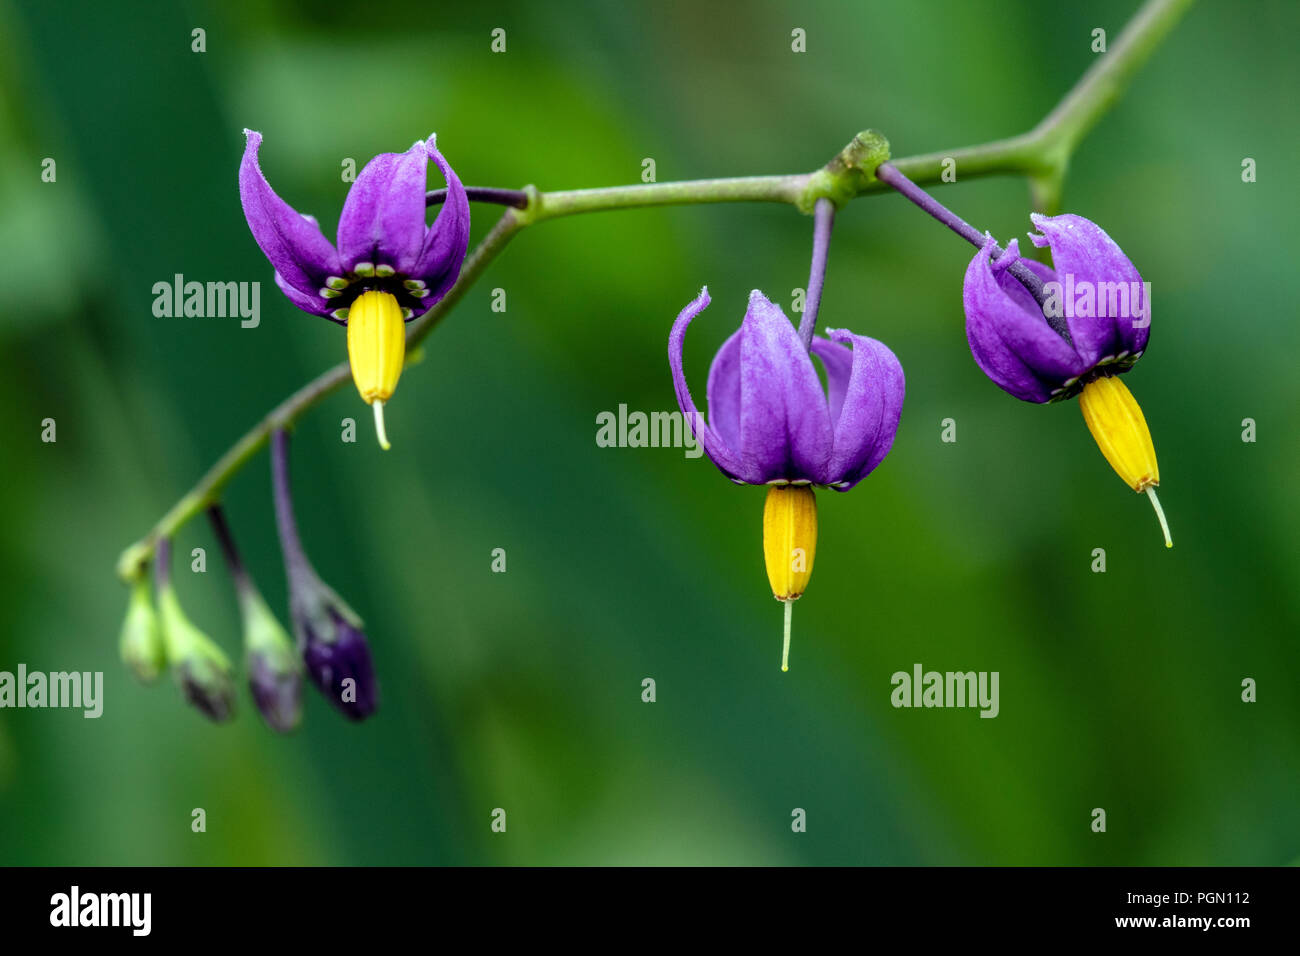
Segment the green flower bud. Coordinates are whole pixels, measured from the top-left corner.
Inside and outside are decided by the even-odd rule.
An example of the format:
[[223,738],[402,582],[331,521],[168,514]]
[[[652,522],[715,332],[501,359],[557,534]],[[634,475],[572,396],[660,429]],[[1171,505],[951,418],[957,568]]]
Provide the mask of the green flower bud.
[[250,689],[259,710],[270,727],[279,732],[292,731],[301,721],[301,688],[302,664],[293,641],[255,588],[249,585],[240,594],[240,604],[244,630],[245,659]]
[[173,588],[168,583],[159,593],[159,609],[167,657],[176,680],[187,700],[214,721],[221,722],[233,717],[235,694],[230,661],[218,646],[189,621],[182,609]]
[[147,574],[140,574],[132,586],[132,592],[120,639],[120,653],[123,661],[138,680],[146,684],[154,682],[165,668],[167,662],[164,644],[157,616],[152,602],[150,586]]

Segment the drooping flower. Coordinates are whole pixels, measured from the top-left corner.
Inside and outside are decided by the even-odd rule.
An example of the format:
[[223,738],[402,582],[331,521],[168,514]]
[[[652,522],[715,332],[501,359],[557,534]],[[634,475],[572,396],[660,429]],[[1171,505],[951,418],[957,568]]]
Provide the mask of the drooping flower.
[[[423,314],[444,296],[456,281],[468,247],[470,216],[468,198],[458,177],[435,146],[435,137],[417,142],[404,153],[381,153],[368,162],[350,188],[339,219],[336,245],[329,243],[313,217],[298,213],[272,190],[257,163],[262,134],[246,129],[246,146],[239,172],[240,199],[254,239],[275,269],[275,281],[287,298],[301,310],[349,326],[348,349],[355,383],[364,401],[373,406],[380,446],[388,448],[381,409],[394,390],[403,365],[405,345],[404,323]],[[427,163],[432,158],[447,183],[446,197],[432,226],[426,226]]]
[[311,680],[330,703],[350,719],[360,721],[373,714],[378,707],[378,689],[369,647],[360,618],[337,593],[321,580],[302,548],[294,515],[288,465],[288,434],[281,429],[272,434],[271,453],[276,514],[288,583],[291,617],[299,651]]
[[[1159,518],[1167,547],[1173,544],[1155,489],[1160,480],[1151,436],[1140,407],[1118,376],[1130,370],[1147,348],[1151,325],[1150,290],[1120,247],[1096,224],[1075,214],[1050,217],[1034,214],[1030,219],[1041,235],[1030,235],[1031,242],[1051,249],[1053,267],[1020,258],[1017,241],[1011,241],[1002,255],[992,258],[997,243],[989,235],[967,268],[963,289],[968,342],[977,364],[994,383],[1017,398],[1038,404],[1059,401],[1078,395],[1084,419],[1109,464],[1133,490],[1147,494]],[[1042,282],[1042,296],[1037,298],[1007,270],[1019,260]]]
[[[764,558],[774,597],[785,604],[783,670],[787,669],[792,602],[802,595],[811,574],[817,539],[817,511],[812,486],[821,485],[843,492],[855,486],[880,464],[893,446],[906,388],[902,367],[890,349],[877,340],[844,330],[827,330],[827,339],[810,336],[808,346],[780,308],[756,290],[752,292],[742,326],[722,345],[713,359],[707,382],[708,421],[699,413],[686,382],[682,356],[686,328],[711,302],[706,289],[678,315],[669,336],[669,359],[678,403],[695,436],[716,466],[734,483],[769,486],[764,513]],[[827,386],[824,391],[810,356],[816,355],[825,369]]]
[[[754,289],[740,329],[724,342],[714,357],[707,381],[708,423],[698,412],[684,377],[682,351],[687,326],[711,302],[706,289],[678,315],[669,337],[669,356],[678,403],[709,457],[725,475],[738,484],[822,485],[846,492],[873,471],[891,449],[900,418],[905,389],[903,371],[892,351],[879,341],[842,329],[826,331],[828,338],[813,338],[810,351],[779,306]],[[809,352],[823,362],[828,388],[823,389]]]
[[1018,242],[1012,239],[1002,257],[991,259],[996,242],[989,236],[968,267],[963,288],[968,340],[977,365],[1000,387],[1017,398],[1036,403],[1064,400],[1081,392],[1089,380],[1130,370],[1146,348],[1150,331],[1149,305],[1140,274],[1112,239],[1097,225],[1075,214],[1053,217],[1031,214],[1031,221],[1043,234],[1030,236],[1035,245],[1050,248],[1055,269],[1029,259],[1019,260],[1043,281],[1047,299],[1041,307],[1028,290],[1005,270],[1019,258]]

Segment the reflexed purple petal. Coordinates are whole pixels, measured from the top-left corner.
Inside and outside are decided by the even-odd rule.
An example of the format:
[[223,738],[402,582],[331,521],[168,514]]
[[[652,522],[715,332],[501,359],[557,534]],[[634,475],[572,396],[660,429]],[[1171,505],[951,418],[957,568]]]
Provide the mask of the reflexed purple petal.
[[905,379],[901,365],[892,351],[879,341],[844,330],[826,330],[831,342],[814,339],[813,348],[826,365],[834,433],[833,451],[822,481],[845,492],[878,466],[891,449],[898,429],[905,392]]
[[853,366],[854,354],[851,349],[825,339],[814,337],[811,346],[811,352],[820,359],[826,371],[828,406],[833,430],[839,419]]
[[[977,364],[997,385],[1017,398],[1038,403],[1046,402],[1053,391],[1065,381],[1082,373],[1088,367],[1065,340],[1050,327],[1037,304],[1008,274],[995,275],[990,256],[995,241],[990,236],[969,265],[964,280],[963,295],[968,341]],[[1018,249],[1014,240],[1008,246],[1007,254],[1016,254]],[[1030,265],[1038,275],[1044,275],[1043,267]]]
[[261,172],[258,162],[258,152],[262,139],[260,133],[245,129],[247,140],[239,172],[239,183],[241,202],[253,237],[283,281],[304,295],[315,296],[328,276],[340,274],[339,258],[334,248],[321,232],[314,219],[301,215],[276,195]]
[[392,266],[399,273],[410,275],[417,264],[424,246],[428,152],[424,142],[417,142],[405,153],[381,153],[368,162],[350,188],[340,217],[338,231],[338,252],[344,266],[350,272],[359,261]]
[[710,367],[706,392],[709,424],[727,446],[734,449],[740,448],[740,410],[741,406],[740,383],[740,346],[743,329],[738,329],[719,348]]
[[692,320],[709,305],[710,300],[706,287],[697,299],[688,304],[677,317],[670,332],[668,351],[676,395],[681,411],[693,433],[713,462],[728,477],[735,481],[754,484],[761,481],[741,461],[737,455],[705,421],[693,402],[683,371],[683,349],[686,330]]
[[1120,309],[1109,309],[1108,302],[1114,295],[1116,305],[1120,305],[1118,284],[1123,284],[1125,301],[1131,288],[1141,289],[1141,278],[1136,269],[1120,248],[1099,226],[1080,216],[1069,214],[1053,217],[1031,214],[1031,222],[1043,235],[1029,237],[1038,246],[1050,245],[1055,272],[1060,282],[1068,284],[1067,276],[1072,276],[1075,288],[1084,282],[1091,283],[1094,294],[1094,317],[1067,316],[1067,322],[1076,351],[1088,367],[1095,365],[1099,358],[1116,355],[1122,351],[1141,352],[1146,346],[1150,328],[1134,328],[1135,305],[1129,302],[1126,316],[1115,315]]
[[274,275],[275,283],[282,293],[298,308],[311,314],[332,319],[331,312],[339,307],[336,300],[323,298],[316,294],[309,295],[302,292],[289,285],[277,271]]
[[757,473],[761,482],[777,480],[799,480],[822,481],[832,448],[832,434],[827,400],[810,357],[793,325],[779,308],[755,289],[751,294],[742,329],[740,352],[740,456],[748,472]]
[[430,137],[426,145],[429,156],[439,168],[447,184],[447,195],[432,226],[428,229],[419,259],[410,274],[411,278],[424,281],[430,293],[415,306],[414,312],[417,317],[446,295],[457,279],[468,248],[470,227],[470,206],[463,186],[454,171],[434,145],[434,138]]
[[[993,262],[992,268],[1001,288],[1026,310],[1044,318],[1042,308],[1034,297],[1024,285],[1005,268],[1000,267],[998,262]],[[1019,259],[1026,267],[1045,283],[1056,281],[1056,274],[1049,266],[1032,259]],[[1004,251],[1006,265],[1010,265],[1019,255],[1018,240],[1013,239],[1008,244],[1009,255]]]

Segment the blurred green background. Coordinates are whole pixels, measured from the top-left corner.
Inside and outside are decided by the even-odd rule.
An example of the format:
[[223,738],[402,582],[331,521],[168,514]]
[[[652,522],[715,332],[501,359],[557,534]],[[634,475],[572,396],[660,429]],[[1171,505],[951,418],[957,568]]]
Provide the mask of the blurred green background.
[[[402,148],[431,132],[466,184],[566,188],[637,182],[649,156],[660,180],[812,170],[866,126],[886,132],[897,156],[972,144],[1030,128],[1089,65],[1092,28],[1117,36],[1134,2],[811,3],[489,4],[258,2],[115,4],[0,0],[0,441],[6,472],[0,504],[0,669],[104,671],[106,704],[99,721],[72,711],[0,710],[0,863],[15,864],[860,864],[1279,864],[1300,856],[1300,671],[1297,536],[1296,216],[1295,3],[1196,5],[1074,157],[1064,207],[1103,223],[1155,287],[1156,325],[1149,354],[1128,378],[1155,435],[1176,547],[1166,553],[1148,503],[1124,488],[1097,451],[1074,404],[1040,408],[1013,401],[978,373],[964,339],[959,287],[972,250],[895,195],[856,201],[838,218],[821,321],[886,340],[908,373],[902,430],[887,462],[852,494],[822,493],[817,574],[796,612],[791,672],[779,671],[780,613],[765,580],[760,545],[761,490],[736,487],[680,450],[597,448],[598,411],[675,408],[664,345],[672,318],[707,282],[715,302],[688,335],[687,374],[701,398],[711,353],[738,324],[753,286],[785,304],[806,281],[811,222],[783,206],[717,206],[608,213],[553,222],[522,233],[432,337],[389,408],[390,454],[376,449],[365,408],[349,385],[311,413],[296,431],[294,467],[304,541],[322,575],[365,616],[383,691],[379,715],[351,726],[310,691],[303,729],[284,739],[266,730],[242,685],[238,720],[218,728],[184,705],[169,679],[144,689],[119,665],[116,643],[126,597],[113,562],[270,405],[345,354],[341,330],[299,313],[280,296],[243,220],[234,180],[246,125],[264,132],[263,167],[279,194],[333,232],[344,197],[340,162]],[[189,615],[237,657],[238,625],[230,583],[205,521],[178,536],[177,584]],[[227,512],[256,579],[277,610],[285,603],[264,455],[230,485]],[[1001,714],[891,708],[891,673],[925,668],[1000,672]],[[173,277],[262,282],[262,321],[154,318],[151,287]],[[1028,231],[1026,183],[1009,177],[941,186],[942,200],[1003,239]],[[474,207],[476,238],[496,219],[493,207]],[[342,418],[358,419],[358,443],[340,442]],[[1258,183],[1242,184],[1242,157],[1258,161]],[[1244,677],[1258,680],[1258,703],[1240,702]],[[179,559],[207,547],[206,575]],[[40,442],[43,418],[57,419],[57,444]],[[792,28],[807,30],[807,53],[790,52]],[[1092,808],[1107,810],[1107,833],[1090,832]],[[489,52],[494,27],[507,30],[507,53]],[[1107,574],[1089,571],[1095,547],[1107,549]],[[508,833],[490,832],[495,807],[507,809]],[[507,549],[508,573],[490,573],[496,547]],[[641,702],[642,678],[657,680],[657,703]],[[807,833],[790,832],[794,807],[807,810]],[[57,160],[57,183],[40,181],[44,157]],[[206,809],[207,833],[190,832],[194,807]],[[192,28],[205,28],[207,52],[191,53]],[[946,417],[957,420],[958,442],[939,441]],[[1258,442],[1240,440],[1245,417],[1258,422]]]

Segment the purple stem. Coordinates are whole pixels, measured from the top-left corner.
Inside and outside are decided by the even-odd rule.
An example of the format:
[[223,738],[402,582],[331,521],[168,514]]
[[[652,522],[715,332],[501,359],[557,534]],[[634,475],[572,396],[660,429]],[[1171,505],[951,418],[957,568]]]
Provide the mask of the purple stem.
[[289,438],[286,429],[276,429],[271,436],[270,454],[272,466],[273,492],[278,531],[285,561],[291,575],[308,564],[305,553],[302,548],[293,511],[292,494],[289,473]]
[[[882,163],[876,170],[876,178],[893,188],[954,232],[978,248],[983,248],[985,236],[957,215],[949,210],[909,179],[890,163]],[[1023,261],[1018,259],[1007,267],[1007,271],[1025,287],[1039,304],[1049,325],[1068,340],[1069,336],[1063,319],[1047,315],[1046,304],[1048,297],[1042,280],[1026,266]],[[995,243],[990,256],[995,260],[1004,254],[1004,249]]]
[[806,349],[810,349],[816,325],[827,265],[829,246],[836,208],[832,201],[824,197],[817,200],[814,209],[814,228],[813,247],[810,274],[805,299],[805,309],[798,328],[799,335]]
[[208,508],[208,515],[215,534],[220,544],[232,577],[237,593],[241,598],[252,589],[252,583],[243,565],[234,540],[220,504],[214,504]]
[[[522,209],[527,207],[529,201],[528,194],[524,191],[486,187],[464,187],[469,201],[502,205]],[[435,206],[445,201],[447,189],[443,188],[426,192],[426,206]]]

